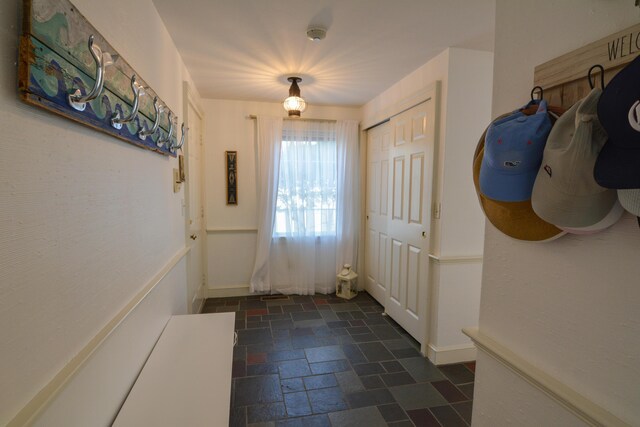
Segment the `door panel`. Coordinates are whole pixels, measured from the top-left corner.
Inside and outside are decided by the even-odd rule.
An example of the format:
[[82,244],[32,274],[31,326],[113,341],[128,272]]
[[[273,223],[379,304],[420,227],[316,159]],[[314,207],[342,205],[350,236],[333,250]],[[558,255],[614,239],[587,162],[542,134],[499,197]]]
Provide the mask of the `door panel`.
[[387,233],[387,221],[390,209],[389,164],[389,150],[392,140],[389,122],[367,131],[367,176],[366,204],[367,208],[366,219],[367,228],[365,247],[365,282],[366,290],[383,305],[386,295],[388,280],[388,261],[389,241]]
[[423,342],[426,334],[428,295],[428,255],[431,219],[431,178],[433,174],[434,132],[433,125],[434,101],[427,101],[391,119],[392,127],[398,134],[394,135],[394,144],[389,151],[389,156],[393,159],[392,182],[392,214],[388,221],[388,237],[391,242],[390,265],[391,278],[384,310],[419,342]]

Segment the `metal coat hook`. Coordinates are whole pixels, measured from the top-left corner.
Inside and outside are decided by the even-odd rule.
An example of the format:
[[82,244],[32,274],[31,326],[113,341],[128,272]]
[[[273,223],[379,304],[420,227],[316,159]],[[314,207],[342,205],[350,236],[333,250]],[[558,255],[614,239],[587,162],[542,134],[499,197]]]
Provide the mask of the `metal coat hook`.
[[164,109],[164,106],[159,105],[158,97],[154,97],[154,108],[156,115],[154,124],[151,129],[145,131],[144,128],[138,132],[138,136],[141,140],[145,140],[149,136],[155,134],[159,127],[161,115],[161,113]]
[[544,96],[543,95],[543,88],[540,86],[535,86],[531,91],[531,95],[530,93],[531,99],[532,101],[537,100],[533,97],[537,89],[539,93],[539,97],[538,100],[543,100]]
[[138,113],[140,97],[146,94],[144,87],[136,82],[136,75],[131,76],[131,86],[134,96],[133,106],[131,110],[129,115],[123,118],[120,117],[120,112],[116,111],[111,118],[111,124],[114,128],[119,129],[123,128],[123,124],[129,123],[134,120]]
[[94,35],[91,35],[88,40],[88,47],[96,65],[96,75],[94,87],[92,88],[90,92],[83,96],[80,89],[75,89],[72,93],[68,95],[68,101],[71,107],[79,111],[84,111],[86,107],[86,103],[98,97],[103,89],[105,68],[113,64],[112,56],[106,52],[103,53],[97,45],[94,45]]
[[589,69],[587,77],[588,77],[590,88],[593,89],[595,88],[595,80],[596,79],[592,80],[592,73],[594,69],[599,69],[600,71],[600,78],[601,88],[603,91],[605,87],[604,76],[604,68],[601,64],[598,64],[594,65]]
[[176,145],[171,145],[170,147],[170,151],[171,153],[175,153],[177,149],[181,149],[183,146],[185,141],[185,137],[188,132],[189,128],[184,129],[186,128],[185,127],[184,121],[181,126],[181,130],[182,134],[180,144]]
[[156,142],[157,147],[163,147],[165,143],[169,143],[171,139],[173,134],[174,128],[174,118],[172,113],[171,110],[168,114],[168,120],[170,125],[169,130],[165,138],[161,137]]

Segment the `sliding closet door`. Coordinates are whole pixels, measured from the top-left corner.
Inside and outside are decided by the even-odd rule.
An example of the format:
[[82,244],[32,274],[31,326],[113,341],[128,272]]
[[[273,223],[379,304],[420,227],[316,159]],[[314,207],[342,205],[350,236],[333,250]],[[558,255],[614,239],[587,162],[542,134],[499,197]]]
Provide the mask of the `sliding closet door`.
[[388,275],[387,267],[389,263],[388,256],[389,238],[388,240],[387,226],[389,215],[389,152],[391,145],[391,126],[388,122],[368,130],[367,135],[367,162],[366,227],[365,266],[366,290],[379,302],[384,305],[387,293]]
[[434,100],[429,100],[391,119],[392,143],[389,152],[389,196],[390,202],[386,256],[387,262],[385,267],[389,280],[386,288],[385,311],[418,341],[422,343],[425,338],[427,321],[428,293],[428,255],[431,232],[431,203],[434,156]]

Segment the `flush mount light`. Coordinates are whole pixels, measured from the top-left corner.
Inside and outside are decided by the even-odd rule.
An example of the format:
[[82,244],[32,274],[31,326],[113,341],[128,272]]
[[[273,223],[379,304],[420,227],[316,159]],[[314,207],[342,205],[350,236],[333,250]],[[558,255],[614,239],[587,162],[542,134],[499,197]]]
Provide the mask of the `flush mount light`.
[[302,81],[302,79],[298,77],[289,77],[287,80],[292,83],[289,90],[289,97],[286,98],[283,103],[284,108],[288,113],[289,117],[300,117],[300,114],[306,110],[306,104],[305,100],[300,97],[300,89],[297,83]]

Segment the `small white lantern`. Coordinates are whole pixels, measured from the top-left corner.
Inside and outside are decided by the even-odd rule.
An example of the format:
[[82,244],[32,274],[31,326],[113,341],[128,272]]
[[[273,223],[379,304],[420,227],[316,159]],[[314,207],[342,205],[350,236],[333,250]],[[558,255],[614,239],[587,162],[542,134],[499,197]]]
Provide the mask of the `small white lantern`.
[[344,264],[343,268],[337,276],[336,287],[336,296],[347,299],[351,299],[357,295],[357,289],[356,280],[358,276],[355,272],[352,271],[350,264]]

